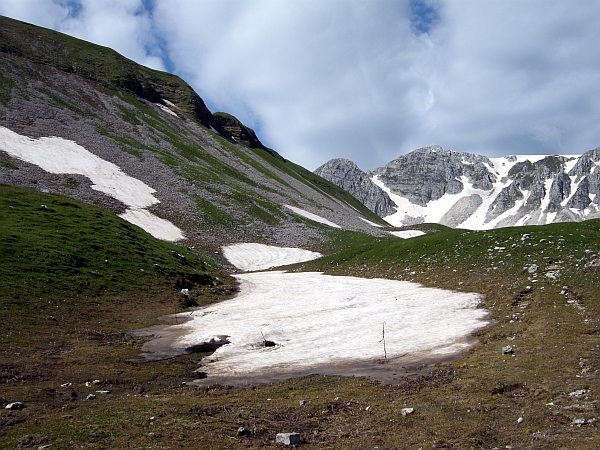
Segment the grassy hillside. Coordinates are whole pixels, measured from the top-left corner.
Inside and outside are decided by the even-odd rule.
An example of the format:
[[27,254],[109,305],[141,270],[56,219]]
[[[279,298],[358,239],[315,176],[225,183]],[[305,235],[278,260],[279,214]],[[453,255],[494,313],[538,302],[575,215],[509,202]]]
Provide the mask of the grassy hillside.
[[[2,279],[10,281],[10,288],[1,295],[4,332],[0,339],[2,388],[0,402],[24,401],[23,411],[0,410],[0,447],[105,448],[245,448],[272,447],[276,432],[301,431],[304,447],[365,448],[597,448],[599,440],[596,429],[599,356],[600,279],[597,269],[600,221],[476,232],[435,227],[429,235],[407,240],[369,237],[362,234],[332,230],[329,243],[330,257],[297,266],[295,270],[321,270],[329,273],[421,281],[427,285],[483,293],[494,324],[478,333],[479,344],[458,361],[420,367],[419,375],[398,378],[395,386],[382,386],[370,379],[314,376],[235,391],[223,386],[197,388],[188,385],[203,354],[193,354],[154,363],[133,364],[143,342],[126,338],[126,332],[155,323],[157,315],[182,309],[178,280],[210,275],[213,284],[196,284],[194,295],[200,304],[227,296],[229,281],[205,255],[157,241],[132,226],[97,209],[60,197],[3,186],[1,207]],[[72,265],[71,253],[85,261],[79,268]],[[237,436],[239,426],[250,430],[249,436]],[[402,416],[404,407],[416,408],[413,415]],[[157,260],[163,273],[152,269]],[[502,353],[508,344],[514,353]],[[186,256],[186,263],[172,252]],[[93,379],[100,384],[86,386]],[[92,392],[96,400],[85,399]]]
[[[280,156],[276,151],[264,148],[253,132],[232,116],[224,113],[212,114],[191,87],[177,76],[143,67],[111,50],[56,32],[0,16],[0,104],[4,106],[7,119],[1,124],[31,136],[50,134],[74,140],[88,149],[101,148],[103,154],[127,172],[147,175],[148,181],[159,193],[177,186],[178,195],[187,197],[185,202],[173,200],[161,204],[165,214],[184,222],[178,225],[187,231],[202,229],[217,235],[207,239],[210,243],[194,242],[212,248],[215,240],[223,241],[225,236],[239,235],[252,223],[254,231],[248,235],[260,234],[269,240],[269,227],[286,225],[292,215],[281,204],[307,205],[328,211],[347,204],[372,221],[382,222],[379,218],[343,190]],[[170,102],[169,109],[175,116],[159,109],[158,104],[167,105],[163,100]],[[17,164],[8,160],[14,171],[6,180],[15,178]],[[233,122],[234,127],[223,126],[223,120]],[[162,172],[163,182],[152,175]],[[293,220],[315,226],[295,216]],[[238,136],[239,144],[231,140],[230,135]],[[188,218],[190,208],[198,212]],[[8,173],[9,166],[3,165],[0,169]],[[214,132],[215,127],[223,136]]]

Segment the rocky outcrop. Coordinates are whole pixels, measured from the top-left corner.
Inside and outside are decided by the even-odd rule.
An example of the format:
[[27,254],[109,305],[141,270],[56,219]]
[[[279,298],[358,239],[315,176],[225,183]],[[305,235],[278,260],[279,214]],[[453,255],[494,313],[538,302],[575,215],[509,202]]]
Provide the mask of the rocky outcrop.
[[370,176],[359,168],[356,163],[346,159],[332,159],[315,170],[314,173],[337,185],[351,194],[372,211],[382,217],[393,214],[396,206],[385,192],[371,180]]
[[258,138],[252,129],[244,125],[235,117],[229,114],[222,112],[217,112],[212,115],[212,127],[224,137],[233,141],[247,146],[251,148],[258,148],[266,150],[266,148]]
[[463,176],[477,189],[487,190],[491,189],[496,177],[488,170],[485,164],[489,164],[489,158],[465,153],[444,151],[440,146],[435,145],[418,149],[408,154],[401,156],[373,172],[394,193],[406,198],[411,202],[424,207],[431,201],[437,200],[445,194],[457,194],[463,191],[464,186],[461,179]]
[[458,226],[469,218],[473,214],[476,212],[483,202],[483,200],[480,195],[474,194],[467,197],[461,197],[443,216],[439,223],[454,228]]
[[[405,226],[425,222],[436,222],[453,227],[464,227],[480,229],[520,225],[535,225],[565,221],[576,221],[600,217],[600,148],[591,150],[578,157],[558,156],[512,156],[493,158],[446,150],[439,146],[431,146],[418,149],[408,154],[399,157],[371,173],[393,194],[392,198],[401,205],[393,215],[384,218],[395,226]],[[352,193],[356,191],[356,184],[363,181],[362,172],[356,172],[354,163],[344,160],[343,170],[330,170],[329,178],[344,178],[335,183]]]

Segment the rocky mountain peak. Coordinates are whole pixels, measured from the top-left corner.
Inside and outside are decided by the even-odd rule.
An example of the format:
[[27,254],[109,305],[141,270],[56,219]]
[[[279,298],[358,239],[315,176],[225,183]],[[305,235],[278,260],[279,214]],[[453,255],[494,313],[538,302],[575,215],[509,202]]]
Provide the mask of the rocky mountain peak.
[[356,163],[348,159],[338,158],[329,161],[315,170],[314,173],[337,185],[351,194],[372,211],[382,217],[393,214],[395,210],[395,205],[386,193],[372,181],[370,176],[359,168]]
[[[370,173],[373,182],[385,191],[396,205],[394,214],[383,216],[390,224],[401,226],[425,222],[435,222],[454,227],[481,229],[518,225],[542,224],[565,221],[576,221],[600,217],[600,171],[596,169],[600,163],[600,148],[591,150],[580,156],[541,155],[519,156],[515,155],[495,158],[443,149],[439,144],[420,148],[399,157]],[[329,161],[329,172],[323,175],[332,178],[337,174],[331,168],[341,164],[346,170],[337,173],[338,180],[337,184],[347,190],[352,184],[363,180],[364,176],[354,163],[344,160]]]

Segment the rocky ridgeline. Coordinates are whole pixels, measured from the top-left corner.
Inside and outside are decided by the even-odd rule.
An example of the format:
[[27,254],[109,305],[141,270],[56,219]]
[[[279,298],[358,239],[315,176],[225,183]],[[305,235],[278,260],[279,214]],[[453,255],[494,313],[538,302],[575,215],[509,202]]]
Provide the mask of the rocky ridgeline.
[[[152,207],[151,213],[171,222],[184,232],[187,245],[216,251],[224,244],[243,242],[259,242],[288,247],[304,247],[328,237],[327,227],[312,220],[304,219],[283,205],[292,205],[326,219],[346,229],[379,235],[383,232],[364,221],[361,216],[377,221],[377,217],[336,186],[330,184],[263,145],[253,130],[231,115],[224,113],[211,113],[191,87],[177,76],[143,67],[111,50],[58,33],[0,16],[0,126],[33,139],[53,136],[73,141],[101,159],[116,165],[126,174],[150,186],[160,202]],[[12,156],[0,141],[0,182],[69,196],[121,214],[127,205],[93,188],[89,178],[82,175],[45,172],[39,167]]]
[[388,195],[378,186],[371,180],[371,176],[359,169],[356,163],[347,159],[338,158],[329,161],[315,170],[316,174],[334,183],[351,194],[372,211],[382,217],[389,216],[395,212],[395,205]]
[[[600,217],[600,171],[595,169],[600,162],[600,148],[589,151],[578,157],[557,156],[509,156],[502,158],[493,158],[461,152],[448,151],[439,146],[429,146],[404,155],[369,173],[365,173],[350,161],[331,160],[315,172],[354,195],[368,207],[396,226],[435,221],[448,226],[481,229],[520,225],[546,224],[554,222],[577,221]],[[391,200],[399,205],[395,214],[390,214],[388,209],[374,209],[375,190],[368,189],[375,176],[391,193]],[[435,206],[437,213],[432,213],[432,203],[439,200],[444,204]],[[379,196],[386,193],[381,189]],[[443,214],[438,214],[441,207]]]

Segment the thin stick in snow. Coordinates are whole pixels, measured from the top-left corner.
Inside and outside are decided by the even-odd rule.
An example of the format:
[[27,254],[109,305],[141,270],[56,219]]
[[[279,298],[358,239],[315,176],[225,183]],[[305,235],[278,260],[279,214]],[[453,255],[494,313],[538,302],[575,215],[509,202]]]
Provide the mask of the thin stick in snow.
[[383,322],[382,333],[382,340],[379,341],[382,342],[383,342],[384,352],[384,360],[387,360],[387,355],[385,337],[385,322]]

